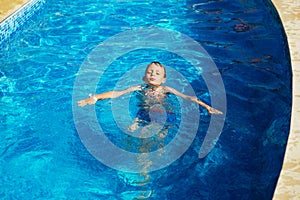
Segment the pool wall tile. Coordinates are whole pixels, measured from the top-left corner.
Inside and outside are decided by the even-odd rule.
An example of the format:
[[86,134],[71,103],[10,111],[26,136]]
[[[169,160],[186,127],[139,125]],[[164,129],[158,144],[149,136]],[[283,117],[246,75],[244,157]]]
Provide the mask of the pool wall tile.
[[38,11],[42,6],[45,2],[45,0],[31,0],[15,12],[0,23],[0,44],[6,40],[16,31]]

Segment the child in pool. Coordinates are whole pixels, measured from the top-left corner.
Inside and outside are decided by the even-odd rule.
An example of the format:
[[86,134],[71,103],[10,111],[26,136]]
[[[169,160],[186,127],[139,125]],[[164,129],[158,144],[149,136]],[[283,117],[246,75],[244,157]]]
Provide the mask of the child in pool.
[[[138,183],[138,185],[143,186],[149,181],[150,177],[148,173],[148,169],[152,164],[151,160],[146,153],[152,149],[153,145],[158,144],[158,155],[162,155],[164,152],[164,139],[168,133],[168,129],[161,129],[160,122],[160,115],[163,114],[164,108],[159,106],[164,104],[164,100],[169,93],[173,94],[196,103],[200,105],[206,109],[211,114],[222,114],[222,112],[212,107],[197,99],[197,97],[193,96],[186,95],[178,91],[173,88],[166,86],[161,85],[166,82],[166,69],[161,63],[157,62],[152,62],[147,66],[143,80],[145,84],[130,87],[124,90],[116,91],[111,91],[91,96],[78,102],[78,106],[83,106],[95,104],[98,100],[102,100],[110,98],[116,98],[130,92],[139,91],[142,95],[143,104],[137,114],[137,116],[132,124],[128,128],[129,131],[132,132],[136,131],[140,126],[140,120],[150,122],[153,118],[149,115],[158,115],[157,119],[154,118],[154,122],[147,125],[143,124],[144,125],[140,132],[139,131],[139,136],[143,138],[148,138],[150,133],[154,132],[158,136],[155,141],[159,143],[153,143],[150,141],[145,140],[141,140],[142,145],[139,145],[138,149],[141,153],[138,157],[138,164],[142,166],[141,175],[146,178]],[[166,112],[171,114],[173,112]]]
[[103,100],[109,98],[116,98],[130,92],[137,91],[142,91],[147,99],[146,100],[159,103],[162,102],[165,97],[169,92],[175,95],[194,102],[207,109],[208,113],[213,114],[222,114],[222,112],[206,104],[194,96],[189,96],[182,93],[170,87],[160,85],[166,82],[166,72],[165,68],[161,63],[157,62],[152,62],[147,66],[143,80],[146,84],[146,86],[140,85],[130,87],[124,90],[118,91],[111,91],[100,94],[93,95],[88,98],[78,101],[78,106],[82,106],[95,104],[99,100]]

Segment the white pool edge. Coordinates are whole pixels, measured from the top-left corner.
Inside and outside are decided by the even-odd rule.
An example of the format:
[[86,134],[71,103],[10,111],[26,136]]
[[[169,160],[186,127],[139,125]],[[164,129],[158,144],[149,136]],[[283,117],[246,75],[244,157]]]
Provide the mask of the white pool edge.
[[8,40],[10,36],[14,33],[25,23],[39,10],[40,10],[42,6],[45,2],[47,0],[30,0],[18,9],[13,13],[4,19],[0,24],[0,44]]
[[300,60],[300,56],[299,52],[300,46],[300,33],[299,35],[300,27],[300,2],[293,0],[271,0],[276,8],[279,14],[285,30],[287,36],[291,58],[292,71],[293,75],[293,84],[292,82],[293,95],[292,114],[291,119],[290,132],[282,169],[277,184],[276,188],[274,193],[273,200],[298,200],[300,196],[300,127]]

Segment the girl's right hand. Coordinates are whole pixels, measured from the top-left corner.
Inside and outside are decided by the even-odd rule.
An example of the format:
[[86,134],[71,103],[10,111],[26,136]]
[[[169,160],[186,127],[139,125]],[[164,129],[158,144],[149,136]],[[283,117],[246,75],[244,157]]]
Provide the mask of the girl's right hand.
[[82,107],[86,105],[92,105],[96,103],[97,101],[96,97],[94,96],[90,96],[90,97],[83,100],[77,102],[78,106]]

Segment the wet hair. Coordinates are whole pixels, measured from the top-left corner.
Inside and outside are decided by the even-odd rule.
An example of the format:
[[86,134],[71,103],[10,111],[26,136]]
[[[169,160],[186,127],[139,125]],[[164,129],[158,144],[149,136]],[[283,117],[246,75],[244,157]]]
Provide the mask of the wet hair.
[[153,64],[157,66],[160,66],[164,71],[164,78],[166,78],[166,70],[164,66],[159,62],[155,61],[151,62],[147,67],[146,70],[147,70],[149,66]]

